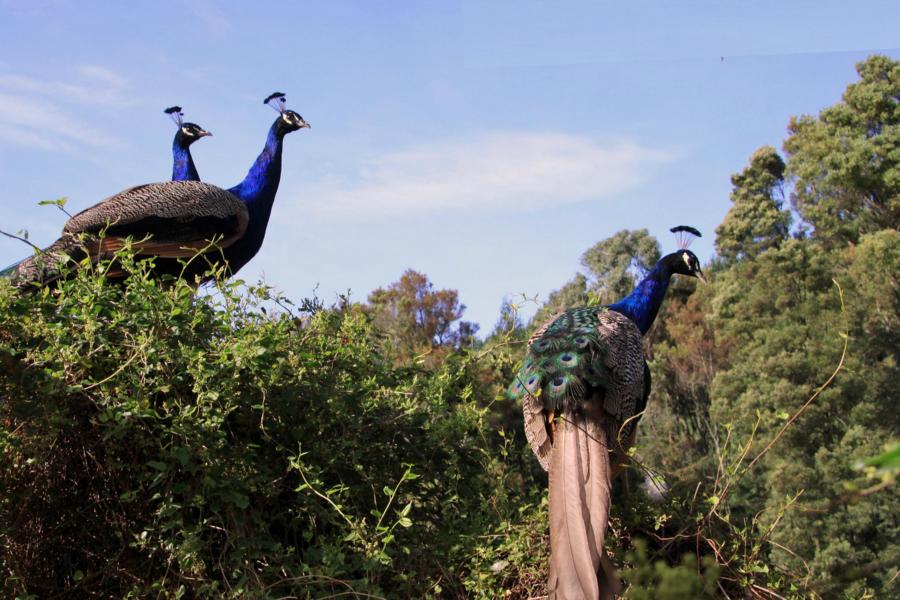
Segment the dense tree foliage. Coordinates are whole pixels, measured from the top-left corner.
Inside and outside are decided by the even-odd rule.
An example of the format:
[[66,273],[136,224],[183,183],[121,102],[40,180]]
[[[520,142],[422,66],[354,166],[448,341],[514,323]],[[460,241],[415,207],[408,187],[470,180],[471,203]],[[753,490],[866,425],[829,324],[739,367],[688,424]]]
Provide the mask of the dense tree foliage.
[[[660,256],[660,244],[645,230],[628,230],[596,243],[581,257],[584,270],[554,293],[527,326],[508,300],[487,340],[478,342],[455,289],[436,290],[425,275],[411,270],[358,305],[345,298],[332,308],[310,299],[296,307],[267,289],[220,282],[216,294],[199,295],[182,283],[156,281],[125,252],[120,259],[133,275],[121,286],[107,285],[101,269],[83,271],[54,290],[23,297],[0,280],[0,569],[5,597],[290,597],[529,598],[542,596],[548,548],[546,478],[523,439],[520,409],[502,393],[521,358],[530,329],[563,307],[613,301],[627,293]],[[647,341],[654,386],[647,412],[642,418],[633,464],[615,489],[608,548],[627,585],[626,598],[854,598],[897,597],[900,532],[896,478],[900,468],[897,349],[900,345],[900,233],[898,229],[898,62],[877,55],[863,62],[840,104],[792,120],[783,158],[770,146],[757,150],[733,180],[732,207],[715,233],[718,256],[707,269],[710,286],[676,279]],[[788,196],[796,210],[794,232],[782,202]]]
[[792,119],[789,126],[790,134],[784,145],[789,158],[788,172],[797,179],[792,196],[793,205],[813,228],[815,237],[832,244],[858,240],[861,235],[889,228],[897,228],[900,221],[900,93],[900,63],[883,56],[874,56],[858,65],[859,81],[848,86],[841,102],[822,111],[818,117],[804,116]]
[[773,147],[765,146],[756,151],[751,157],[749,166],[731,179],[734,187],[731,197],[733,204],[721,225],[717,228],[716,249],[720,257],[729,260],[746,257],[752,257],[769,248],[776,247],[787,238],[791,217],[789,212],[782,209],[785,164]]
[[602,303],[611,303],[628,294],[638,281],[653,267],[660,257],[659,243],[645,229],[633,231],[620,231],[611,237],[599,242],[585,252],[580,260],[587,269],[591,277],[590,289],[595,292]]
[[461,320],[466,307],[460,303],[457,291],[450,289],[436,290],[425,274],[409,269],[403,273],[400,279],[387,287],[374,290],[368,297],[369,310],[374,317],[374,322],[390,339],[395,349],[404,356],[427,351],[436,347],[457,347],[471,343],[478,329],[476,324]]

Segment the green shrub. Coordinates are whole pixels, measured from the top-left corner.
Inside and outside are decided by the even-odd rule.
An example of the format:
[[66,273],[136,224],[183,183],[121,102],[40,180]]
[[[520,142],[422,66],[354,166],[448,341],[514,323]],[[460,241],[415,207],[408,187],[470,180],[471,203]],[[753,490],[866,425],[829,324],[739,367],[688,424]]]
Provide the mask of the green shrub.
[[21,296],[0,280],[0,453],[0,528],[3,595],[66,593],[72,595],[190,597],[320,597],[348,591],[395,597],[463,596],[476,537],[516,513],[525,484],[501,449],[510,444],[485,422],[492,390],[468,353],[455,352],[431,371],[414,365],[395,366],[382,358],[380,336],[363,312],[351,306],[294,315],[287,301],[266,288],[221,283],[215,293],[197,295],[183,282],[156,282],[145,264],[129,264],[132,276],[123,285],[108,285],[101,274],[86,269],[54,290]]

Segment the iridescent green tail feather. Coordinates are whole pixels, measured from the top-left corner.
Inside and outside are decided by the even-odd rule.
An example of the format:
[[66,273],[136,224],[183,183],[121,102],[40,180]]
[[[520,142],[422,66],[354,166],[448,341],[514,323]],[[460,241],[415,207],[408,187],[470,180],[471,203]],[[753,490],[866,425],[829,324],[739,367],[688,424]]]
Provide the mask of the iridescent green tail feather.
[[609,370],[603,363],[607,348],[598,331],[598,315],[607,309],[600,307],[588,307],[566,311],[534,335],[530,343],[527,358],[508,390],[508,397],[519,400],[526,394],[541,398],[546,410],[563,411],[579,409],[579,401],[586,399],[586,392],[592,388],[605,388],[609,379]]

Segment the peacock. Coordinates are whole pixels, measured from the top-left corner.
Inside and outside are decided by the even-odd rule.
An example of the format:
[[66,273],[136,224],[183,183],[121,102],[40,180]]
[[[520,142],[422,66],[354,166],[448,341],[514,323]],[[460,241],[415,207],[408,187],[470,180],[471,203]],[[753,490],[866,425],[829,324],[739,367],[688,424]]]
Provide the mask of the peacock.
[[554,315],[530,337],[525,360],[509,388],[509,396],[522,402],[526,437],[542,467],[549,472],[551,552],[548,581],[549,598],[556,600],[591,600],[614,597],[620,588],[603,546],[608,520],[611,483],[635,438],[636,425],[646,405],[650,389],[650,375],[643,353],[643,336],[650,329],[662,303],[672,275],[679,274],[705,279],[696,255],[687,248],[693,238],[702,234],[688,225],[671,228],[679,237],[679,251],[664,256],[627,297],[611,305],[573,308]]
[[[309,126],[299,114],[286,108],[284,93],[274,93],[263,101],[277,110],[279,115],[269,130],[264,148],[241,183],[227,190],[200,181],[173,181],[140,185],[124,190],[73,216],[64,226],[62,236],[47,248],[0,273],[11,277],[18,287],[47,285],[64,276],[87,257],[93,262],[110,257],[129,243],[139,256],[155,256],[154,270],[157,275],[167,274],[193,281],[198,277],[208,281],[212,267],[224,265],[231,276],[236,273],[260,250],[280,179],[283,139],[287,134]],[[109,278],[120,278],[124,273],[114,266],[106,272]]]
[[172,181],[199,181],[200,179],[190,151],[190,145],[201,138],[213,135],[196,124],[183,121],[184,115],[180,106],[174,106],[164,109],[164,113],[169,115],[175,123],[177,128],[172,147],[173,159]]

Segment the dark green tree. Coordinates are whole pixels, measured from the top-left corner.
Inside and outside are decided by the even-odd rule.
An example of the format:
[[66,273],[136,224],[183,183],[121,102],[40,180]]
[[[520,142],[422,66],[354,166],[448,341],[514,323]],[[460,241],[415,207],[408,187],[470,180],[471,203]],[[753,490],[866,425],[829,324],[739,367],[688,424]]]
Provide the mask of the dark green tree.
[[[814,239],[794,239],[752,261],[744,261],[718,276],[712,316],[723,336],[734,340],[729,366],[716,374],[711,387],[711,420],[719,426],[729,423],[734,437],[750,447],[749,456],[754,456],[773,441],[790,416],[798,411],[837,367],[846,334],[850,339],[844,368],[767,453],[733,488],[731,500],[734,520],[748,519],[765,508],[763,520],[773,524],[771,557],[778,570],[793,577],[807,577],[813,588],[825,597],[864,597],[866,593],[885,592],[892,573],[883,560],[896,556],[898,523],[892,507],[897,493],[890,491],[843,502],[841,496],[866,484],[851,466],[857,461],[880,452],[900,427],[896,409],[884,401],[900,383],[896,366],[896,325],[872,315],[877,306],[881,316],[900,311],[897,293],[890,290],[900,266],[896,231],[863,236],[857,248],[826,250]],[[801,493],[802,507],[786,512],[776,528],[774,522],[786,498]],[[848,306],[842,311],[835,279],[841,283]]]
[[770,146],[764,146],[753,153],[749,164],[741,173],[733,175],[731,179],[733,187],[731,198],[733,205],[716,231],[716,248],[719,256],[727,260],[734,260],[745,257],[753,257],[771,247],[776,247],[788,237],[791,214],[782,208],[785,164],[775,149]]
[[653,267],[660,257],[659,242],[645,229],[639,230],[623,230],[589,248],[582,256],[581,261],[591,275],[590,289],[597,294],[601,303],[611,303],[627,295],[641,278]]
[[792,119],[789,126],[790,134],[784,145],[788,158],[788,174],[797,179],[791,201],[804,220],[813,226],[813,236],[833,244],[855,242],[866,233],[900,226],[900,153],[897,148],[900,141],[900,62],[877,54],[857,64],[859,81],[848,86],[841,102],[821,111],[818,117],[803,116]]

